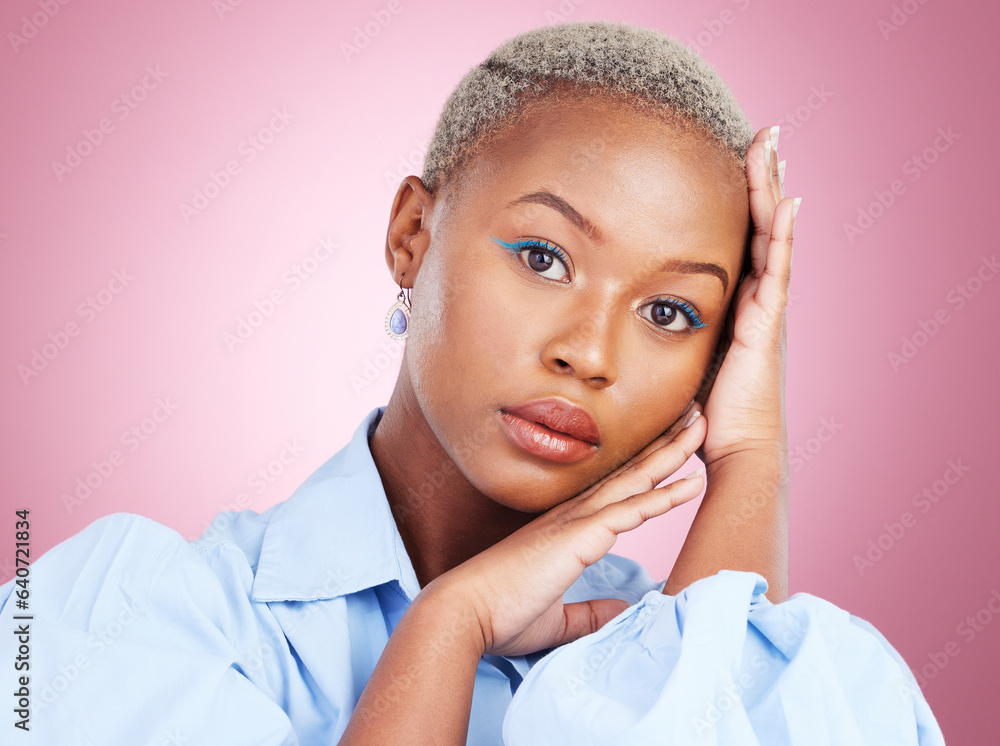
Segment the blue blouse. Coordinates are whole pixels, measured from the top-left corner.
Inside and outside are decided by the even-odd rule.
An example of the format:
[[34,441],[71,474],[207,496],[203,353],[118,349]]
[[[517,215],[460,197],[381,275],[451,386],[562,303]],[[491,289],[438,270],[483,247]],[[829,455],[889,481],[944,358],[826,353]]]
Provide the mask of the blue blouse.
[[[311,475],[289,499],[265,511],[222,511],[201,538],[189,543],[174,530],[139,515],[119,513],[100,518],[31,565],[29,609],[18,609],[15,579],[0,587],[0,688],[17,709],[24,675],[30,700],[26,733],[13,727],[22,717],[6,706],[3,743],[121,746],[176,744],[326,746],[337,743],[394,627],[421,589],[390,510],[367,440],[385,409],[378,406],[363,419],[348,444]],[[563,597],[566,602],[613,596],[632,605],[600,630],[561,647],[523,656],[483,656],[476,673],[467,744],[522,744],[704,744],[777,745],[944,744],[939,727],[904,660],[873,626],[828,602],[802,592],[775,606],[763,595],[767,583],[759,574],[724,570],[671,597],[634,561],[610,553],[585,571]],[[27,644],[31,670],[15,670]]]
[[556,649],[532,667],[513,698],[503,724],[503,743],[509,746],[564,743],[579,746],[704,745],[723,746],[944,746],[944,737],[908,666],[886,639],[871,624],[818,597],[802,592],[777,605],[765,597],[767,581],[757,573],[725,570],[698,580],[674,597],[653,590],[598,631]]
[[[0,690],[7,696],[1,742],[38,744],[124,746],[175,744],[326,746],[337,743],[389,637],[420,586],[391,513],[367,440],[385,409],[375,407],[360,423],[348,444],[317,469],[288,499],[259,514],[251,510],[219,512],[202,537],[190,543],[174,530],[137,514],[118,513],[102,517],[37,559],[31,566],[29,610],[17,610],[14,579],[0,587]],[[484,656],[477,669],[467,744],[500,745],[502,724],[513,694],[529,671],[549,650],[525,656]],[[638,563],[610,553],[583,573],[563,597],[568,602],[611,596],[636,604],[650,591],[662,589]],[[20,643],[11,630],[29,624],[30,668],[30,732],[13,728],[19,672],[13,667]],[[29,613],[30,622],[14,619]]]

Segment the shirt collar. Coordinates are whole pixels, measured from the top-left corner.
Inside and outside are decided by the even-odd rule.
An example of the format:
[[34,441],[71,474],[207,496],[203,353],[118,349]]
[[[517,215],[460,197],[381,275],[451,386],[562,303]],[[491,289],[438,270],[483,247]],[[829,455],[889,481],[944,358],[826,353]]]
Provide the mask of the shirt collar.
[[278,506],[265,531],[251,595],[257,601],[305,601],[335,598],[395,580],[412,602],[420,590],[420,585],[390,509],[380,476],[371,454],[368,438],[374,431],[385,409],[381,406],[370,411],[357,427],[350,441],[306,480],[288,500]]

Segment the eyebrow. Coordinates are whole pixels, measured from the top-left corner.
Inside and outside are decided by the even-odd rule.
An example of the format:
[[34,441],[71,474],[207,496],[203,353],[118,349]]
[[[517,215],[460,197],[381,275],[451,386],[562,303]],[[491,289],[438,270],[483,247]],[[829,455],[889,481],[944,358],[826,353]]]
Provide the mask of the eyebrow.
[[729,281],[728,274],[724,268],[714,263],[694,262],[672,259],[668,259],[659,268],[659,272],[672,272],[690,274],[696,274],[703,273],[712,275],[716,277],[721,281],[723,288],[723,294],[727,293]]
[[[561,214],[595,242],[602,241],[602,233],[592,222],[582,215],[563,198],[551,192],[543,190],[523,195],[509,202],[507,208],[524,203],[534,203],[550,207]],[[718,278],[722,284],[724,294],[728,291],[729,279],[727,271],[718,264],[703,262],[695,262],[673,259],[668,259],[659,267],[658,272],[672,272],[688,274],[709,274]]]
[[511,207],[523,203],[535,203],[547,206],[559,212],[584,233],[594,241],[599,243],[602,239],[602,235],[598,228],[561,197],[550,192],[542,190],[523,195],[509,202],[507,206]]

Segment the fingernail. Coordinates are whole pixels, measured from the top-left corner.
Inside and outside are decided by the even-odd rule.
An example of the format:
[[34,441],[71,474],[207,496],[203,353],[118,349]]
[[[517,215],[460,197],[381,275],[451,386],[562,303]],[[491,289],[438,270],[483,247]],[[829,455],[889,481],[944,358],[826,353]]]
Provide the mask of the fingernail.
[[764,147],[764,153],[765,165],[770,173],[770,162],[771,158],[772,142],[771,140],[766,140]]
[[703,474],[705,470],[703,466],[702,466],[688,474],[682,479],[690,479],[695,478]]
[[781,160],[778,165],[779,185],[783,192],[783,181],[785,169],[786,160]]
[[769,135],[770,140],[773,144],[773,147],[777,148],[779,135],[780,126],[776,125],[770,128]]
[[793,214],[793,218],[795,217],[799,208],[801,200],[801,197],[794,199],[793,204],[792,210]]
[[690,426],[701,413],[697,410],[694,410],[688,417],[683,428],[681,429],[685,429]]

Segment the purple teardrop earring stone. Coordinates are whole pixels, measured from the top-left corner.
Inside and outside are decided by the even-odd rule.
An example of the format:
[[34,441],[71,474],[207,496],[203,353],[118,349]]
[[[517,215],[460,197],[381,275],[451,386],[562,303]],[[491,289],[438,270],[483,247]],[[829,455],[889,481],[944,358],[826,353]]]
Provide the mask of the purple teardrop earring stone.
[[407,317],[399,307],[393,313],[390,320],[390,327],[393,333],[401,335],[405,333],[407,328]]

